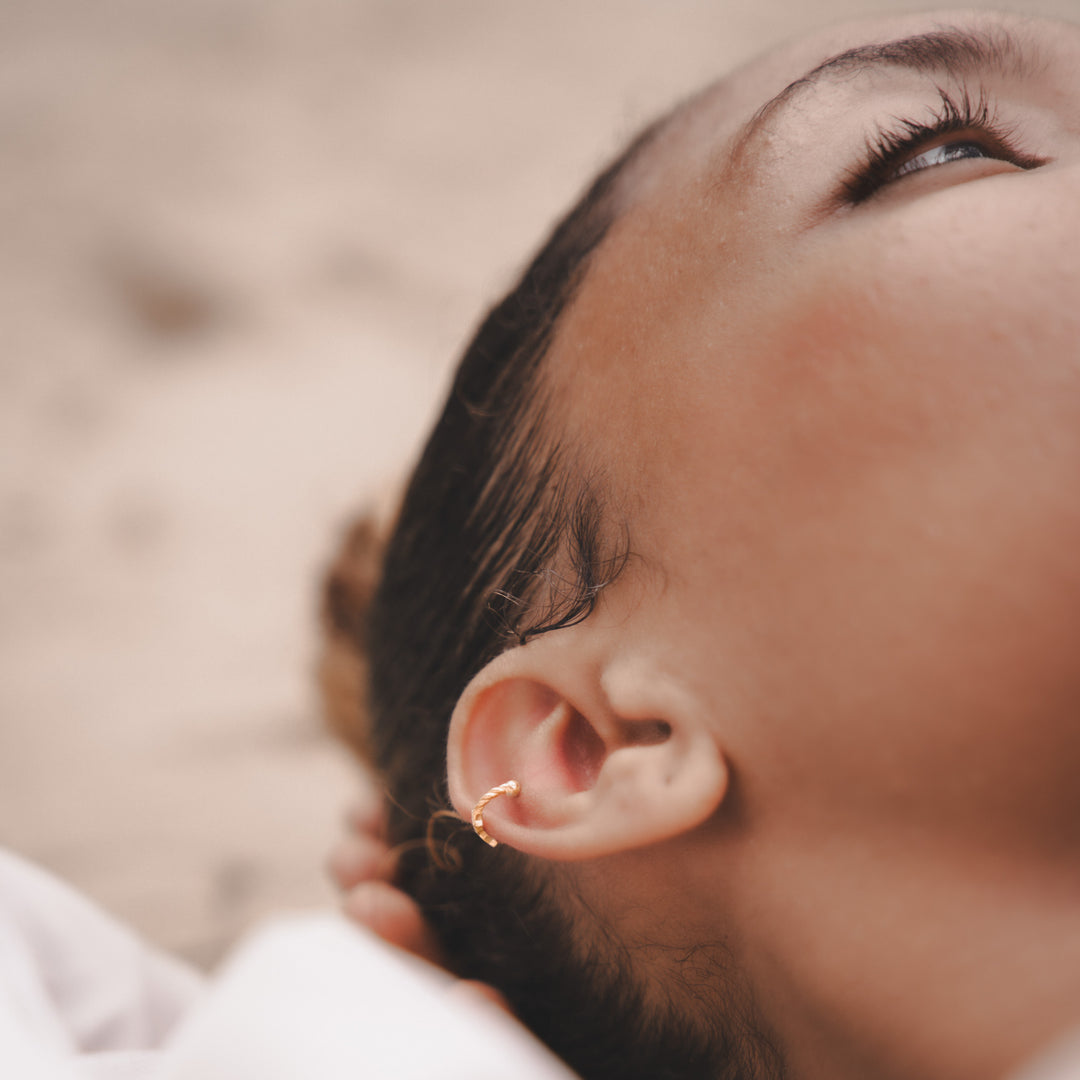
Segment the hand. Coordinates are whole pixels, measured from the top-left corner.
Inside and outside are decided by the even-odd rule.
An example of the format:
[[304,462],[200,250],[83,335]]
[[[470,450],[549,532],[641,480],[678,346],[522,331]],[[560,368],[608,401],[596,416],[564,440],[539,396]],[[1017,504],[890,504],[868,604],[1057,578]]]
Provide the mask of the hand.
[[[342,907],[345,915],[391,944],[439,967],[446,966],[435,936],[415,901],[392,884],[395,867],[395,859],[384,838],[384,821],[381,801],[372,791],[357,799],[346,815],[346,833],[332,851],[328,863],[329,874],[343,894]],[[510,1013],[509,1007],[500,992],[490,985],[472,980],[459,980],[454,990],[469,996],[479,996]]]

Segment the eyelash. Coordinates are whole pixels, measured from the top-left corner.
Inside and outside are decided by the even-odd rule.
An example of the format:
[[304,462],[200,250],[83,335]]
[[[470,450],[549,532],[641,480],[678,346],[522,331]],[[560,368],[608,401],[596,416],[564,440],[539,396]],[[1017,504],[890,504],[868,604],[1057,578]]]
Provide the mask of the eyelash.
[[993,158],[1010,162],[1024,169],[1034,169],[1045,161],[1020,152],[1013,142],[1013,132],[998,122],[993,105],[984,92],[974,101],[966,89],[958,99],[939,87],[940,105],[927,120],[919,121],[896,117],[894,127],[881,130],[868,141],[863,162],[844,180],[842,187],[845,202],[854,205],[864,202],[892,180],[897,179],[897,170],[934,139],[951,134],[963,134],[971,136],[966,141],[980,146]]

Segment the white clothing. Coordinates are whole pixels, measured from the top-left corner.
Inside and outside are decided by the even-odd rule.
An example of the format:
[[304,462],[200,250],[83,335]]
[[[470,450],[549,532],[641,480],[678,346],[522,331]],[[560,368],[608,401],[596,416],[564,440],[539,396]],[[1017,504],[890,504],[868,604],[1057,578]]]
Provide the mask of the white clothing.
[[254,934],[211,981],[154,950],[59,881],[14,856],[0,851],[0,1079],[9,1080],[464,1080],[510,1073],[518,1080],[573,1080],[572,1075],[539,1041],[499,1009],[453,992],[453,978],[331,914],[283,919]]
[[1013,1080],[1080,1080],[1080,1031],[1074,1031],[1014,1077]]

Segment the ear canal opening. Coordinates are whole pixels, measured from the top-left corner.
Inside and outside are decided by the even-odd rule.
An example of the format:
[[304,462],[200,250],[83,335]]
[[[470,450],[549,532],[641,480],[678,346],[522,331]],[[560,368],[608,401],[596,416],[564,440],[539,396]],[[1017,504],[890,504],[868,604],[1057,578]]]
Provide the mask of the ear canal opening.
[[562,732],[562,754],[568,786],[574,792],[588,790],[595,785],[606,755],[606,749],[603,740],[586,718],[576,710],[571,710]]
[[621,745],[632,746],[643,746],[658,745],[668,740],[672,734],[672,728],[668,722],[659,719],[640,721],[623,721],[621,725],[623,741]]

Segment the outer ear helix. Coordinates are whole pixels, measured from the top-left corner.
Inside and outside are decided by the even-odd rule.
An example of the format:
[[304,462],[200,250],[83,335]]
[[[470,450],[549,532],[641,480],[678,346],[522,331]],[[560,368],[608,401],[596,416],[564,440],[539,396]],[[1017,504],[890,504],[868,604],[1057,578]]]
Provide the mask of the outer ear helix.
[[487,804],[499,796],[505,794],[511,797],[520,796],[521,786],[516,780],[510,780],[489,790],[476,804],[472,812],[472,823],[474,830],[481,839],[491,847],[498,846],[498,841],[489,835],[484,828],[482,813]]

